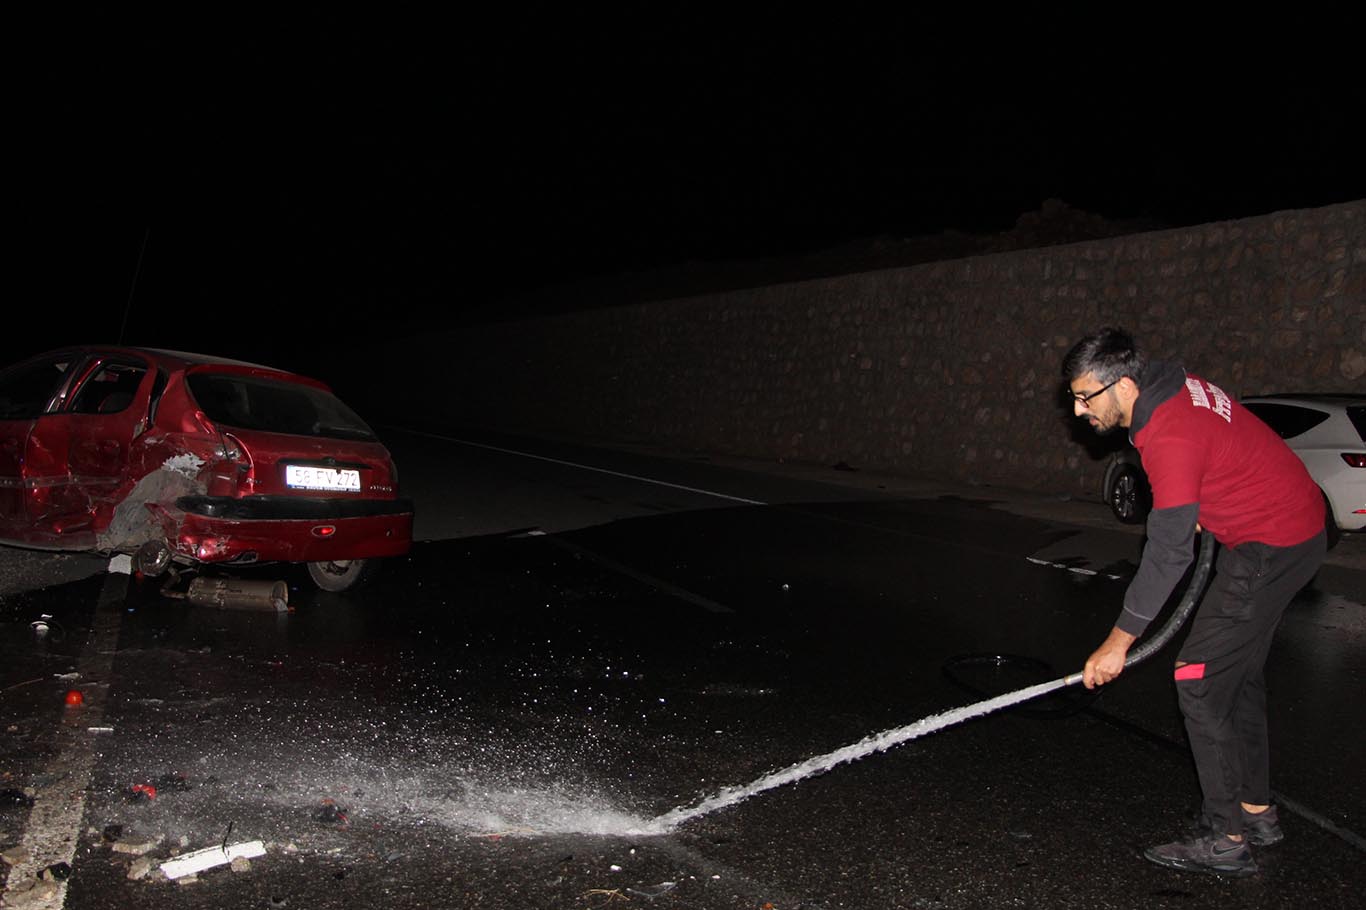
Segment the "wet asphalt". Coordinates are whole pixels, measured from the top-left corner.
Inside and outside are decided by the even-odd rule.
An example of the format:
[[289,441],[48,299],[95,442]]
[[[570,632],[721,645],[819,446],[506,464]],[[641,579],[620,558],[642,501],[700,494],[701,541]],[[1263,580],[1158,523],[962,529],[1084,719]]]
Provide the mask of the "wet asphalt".
[[[0,762],[0,850],[26,841],[26,789],[48,794],[65,750],[89,750],[89,771],[65,907],[911,908],[1040,907],[1359,907],[1366,882],[1366,789],[1358,703],[1366,676],[1366,588],[1355,537],[1292,606],[1269,661],[1274,773],[1287,841],[1257,852],[1261,873],[1243,881],[1176,873],[1145,863],[1142,848],[1181,836],[1199,803],[1167,669],[1175,646],[1098,694],[1070,690],[918,738],[687,820],[665,833],[651,827],[659,815],[932,714],[1074,672],[1111,625],[1143,539],[1087,506],[923,482],[896,484],[827,469],[758,472],[709,459],[669,458],[472,435],[389,433],[407,493],[417,501],[419,543],[354,594],[324,594],[275,566],[243,574],[290,581],[289,613],[207,609],[163,597],[159,581],[96,573],[0,594]],[[261,841],[266,853],[240,872],[220,866],[187,883],[128,876],[136,857],[115,850],[147,837],[155,861],[212,844]],[[61,695],[74,686],[92,694],[85,708],[63,708]],[[29,622],[50,613],[58,630],[35,642]],[[105,731],[91,733],[82,712],[93,706]]]

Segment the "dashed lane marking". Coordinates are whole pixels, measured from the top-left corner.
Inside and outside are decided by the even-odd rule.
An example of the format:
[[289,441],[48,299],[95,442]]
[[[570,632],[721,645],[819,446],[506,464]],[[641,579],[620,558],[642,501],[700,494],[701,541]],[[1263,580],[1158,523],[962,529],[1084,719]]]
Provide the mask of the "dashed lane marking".
[[1097,572],[1097,571],[1080,567],[1072,566],[1040,559],[1033,557],[1025,557],[1028,561],[1037,565],[1053,568],[1062,569],[1079,575],[1101,577],[1113,580],[1122,580],[1123,576],[1113,574]]

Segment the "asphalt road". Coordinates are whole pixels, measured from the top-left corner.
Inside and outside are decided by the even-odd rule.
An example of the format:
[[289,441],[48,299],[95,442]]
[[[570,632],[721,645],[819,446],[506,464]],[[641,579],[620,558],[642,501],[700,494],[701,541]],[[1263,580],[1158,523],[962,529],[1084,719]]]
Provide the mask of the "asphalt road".
[[[314,593],[295,573],[267,567],[255,574],[292,583],[288,614],[198,608],[161,596],[158,584],[11,550],[0,573],[0,850],[15,849],[5,905],[33,905],[45,887],[68,908],[317,907],[849,908],[1359,906],[1366,887],[1366,789],[1357,701],[1366,673],[1366,581],[1359,538],[1349,538],[1289,612],[1268,665],[1277,789],[1288,840],[1258,853],[1261,874],[1243,881],[1175,874],[1142,861],[1142,847],[1176,837],[1199,803],[1163,653],[1096,696],[1070,690],[856,756],[798,781],[747,795],[752,784],[791,766],[834,759],[869,736],[1074,671],[1111,624],[1143,543],[1139,530],[1115,525],[1099,504],[807,466],[777,466],[388,428],[406,492],[418,502],[417,546],[351,596]],[[264,855],[173,882],[155,867],[200,847],[259,843]],[[25,890],[47,857],[67,851],[70,879]],[[36,642],[30,622],[50,614],[48,637]],[[71,688],[85,693],[79,708],[61,704]],[[717,809],[690,812],[719,793]]]

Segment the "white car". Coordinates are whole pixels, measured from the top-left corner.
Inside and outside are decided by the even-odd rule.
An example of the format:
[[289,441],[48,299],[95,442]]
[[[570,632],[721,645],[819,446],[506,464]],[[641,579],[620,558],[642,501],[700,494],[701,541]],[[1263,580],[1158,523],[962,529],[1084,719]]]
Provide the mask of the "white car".
[[[1330,546],[1336,543],[1341,531],[1360,531],[1366,528],[1366,396],[1346,394],[1276,394],[1244,397],[1240,402],[1277,432],[1301,459],[1324,496],[1328,512],[1326,524]],[[1104,476],[1102,494],[1117,518],[1127,524],[1144,521],[1151,506],[1151,493],[1136,450],[1128,446],[1111,456]]]
[[1366,527],[1366,395],[1336,394],[1277,394],[1245,397],[1240,402],[1275,430],[1301,459],[1322,492],[1329,511],[1328,529],[1332,543],[1338,531],[1359,531]]

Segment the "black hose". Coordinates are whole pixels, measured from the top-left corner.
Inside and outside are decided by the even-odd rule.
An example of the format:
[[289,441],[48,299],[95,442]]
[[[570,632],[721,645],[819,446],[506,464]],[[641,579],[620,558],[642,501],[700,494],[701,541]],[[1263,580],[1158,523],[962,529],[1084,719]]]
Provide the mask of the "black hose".
[[1125,669],[1143,661],[1166,645],[1187,620],[1198,604],[1208,581],[1213,562],[1215,543],[1213,534],[1203,533],[1194,573],[1180,602],[1172,615],[1156,634],[1144,642],[1136,649],[1129,652],[1124,664]]
[[[1124,666],[1128,668],[1145,660],[1167,645],[1188,619],[1199,603],[1212,569],[1215,544],[1214,535],[1203,533],[1193,573],[1185,591],[1173,613],[1156,633],[1128,654]],[[1052,676],[1054,671],[1045,663],[1034,658],[1007,654],[967,654],[953,657],[944,664],[943,673],[957,685],[977,695],[987,694],[963,682],[956,669],[963,666],[1010,666],[1032,670],[1041,680]],[[1051,708],[1018,708],[1021,713],[1050,717],[1065,717],[1086,709],[1099,695],[1098,690],[1082,702]],[[1082,672],[1064,678],[1070,687],[1082,680]]]

